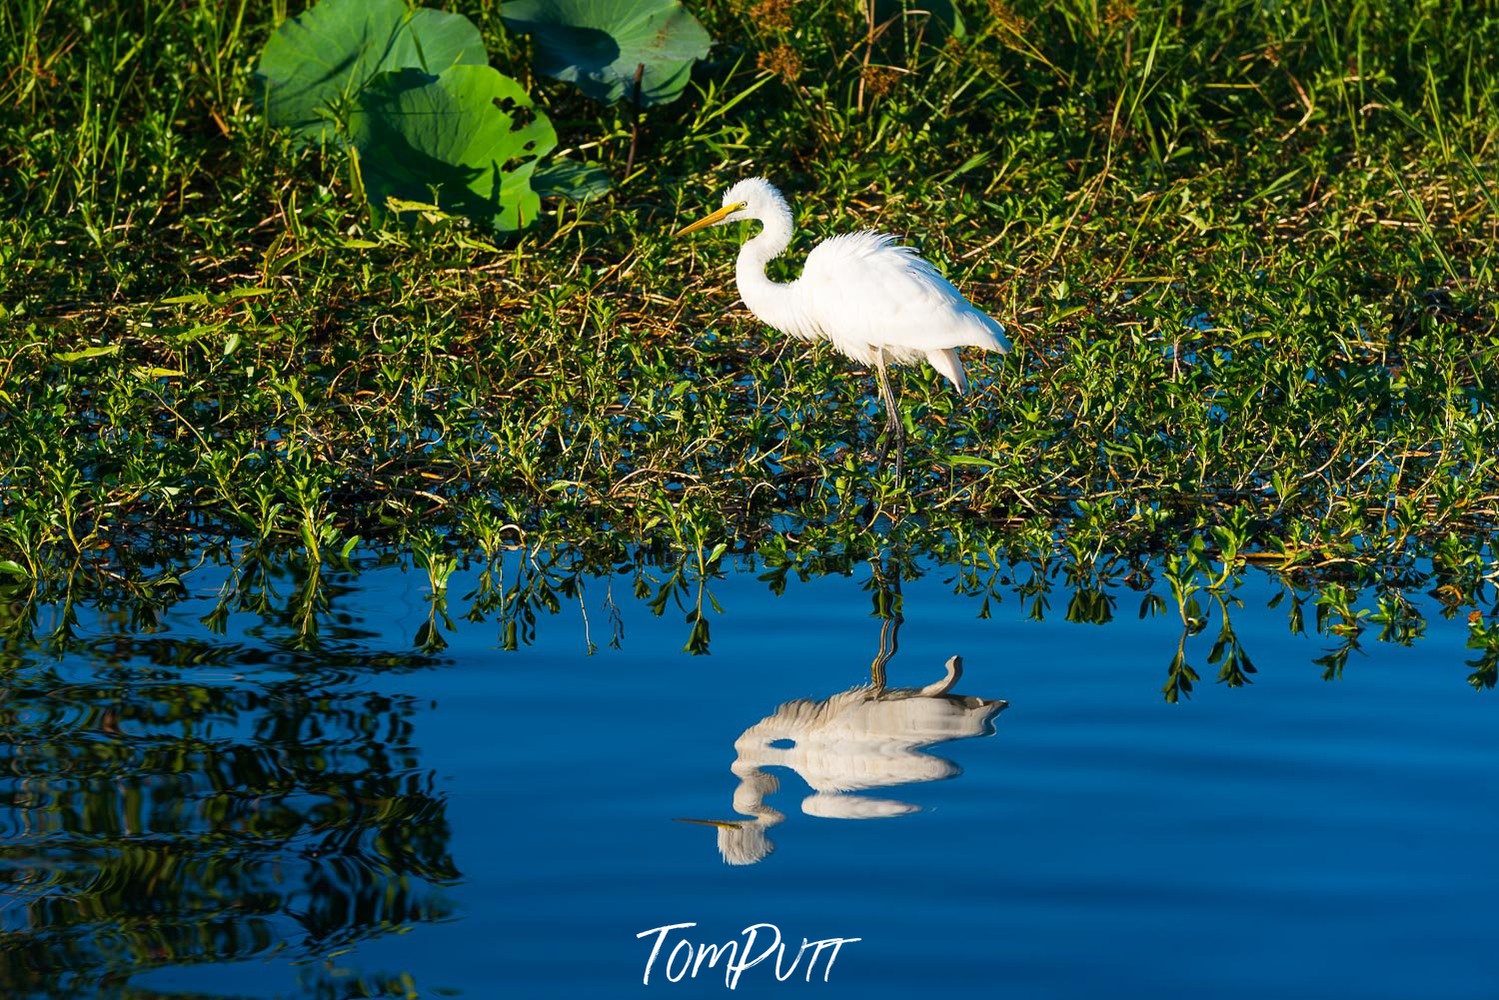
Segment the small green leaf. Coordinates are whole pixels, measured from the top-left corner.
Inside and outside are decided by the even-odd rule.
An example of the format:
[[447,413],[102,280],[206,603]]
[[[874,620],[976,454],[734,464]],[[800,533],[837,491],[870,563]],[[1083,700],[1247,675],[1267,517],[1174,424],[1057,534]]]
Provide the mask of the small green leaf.
[[386,204],[391,211],[396,213],[407,212],[416,212],[431,213],[441,217],[447,217],[437,205],[424,201],[416,201],[387,195]]
[[4,573],[9,575],[18,579],[30,579],[30,573],[23,567],[17,563],[11,560],[0,560],[0,573]]
[[71,364],[82,360],[114,355],[120,351],[120,345],[108,345],[110,346],[91,347],[79,351],[54,353],[53,358],[60,362]]
[[946,460],[949,465],[961,465],[976,466],[988,468],[998,468],[1000,463],[977,456],[963,455],[949,455]]

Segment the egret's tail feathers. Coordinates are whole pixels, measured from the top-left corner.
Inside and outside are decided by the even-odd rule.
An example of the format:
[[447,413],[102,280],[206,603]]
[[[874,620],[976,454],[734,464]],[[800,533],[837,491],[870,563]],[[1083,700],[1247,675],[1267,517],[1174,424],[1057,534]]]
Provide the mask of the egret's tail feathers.
[[992,350],[1001,353],[1009,353],[1012,349],[1012,345],[1006,334],[1005,329],[1001,323],[981,311],[979,314],[987,331],[992,339],[992,344],[984,345],[986,350]]
[[928,352],[927,357],[928,362],[954,385],[959,395],[965,395],[968,390],[968,381],[957,348],[947,348]]

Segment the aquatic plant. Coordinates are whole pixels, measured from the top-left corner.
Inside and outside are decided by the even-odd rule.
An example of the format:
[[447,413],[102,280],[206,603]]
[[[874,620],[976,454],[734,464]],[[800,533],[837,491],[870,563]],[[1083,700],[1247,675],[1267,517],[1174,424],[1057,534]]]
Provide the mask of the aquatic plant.
[[478,29],[465,17],[428,8],[411,8],[402,0],[319,0],[301,14],[283,21],[268,38],[256,67],[255,78],[269,125],[289,130],[299,142],[336,142],[348,133],[348,122],[366,88],[383,73],[413,68],[435,77],[454,65],[488,66],[488,56]]
[[521,229],[539,216],[540,198],[529,183],[541,158],[556,146],[556,135],[548,119],[536,109],[520,86],[490,67],[451,66],[436,77],[411,69],[383,74],[365,88],[347,126],[359,153],[360,178],[377,218],[392,200],[420,201],[434,193],[438,206],[501,232]]
[[[346,143],[355,151],[355,183],[364,190],[377,224],[394,202],[433,203],[440,210],[465,217],[499,233],[522,229],[539,215],[540,197],[530,184],[540,162],[556,145],[556,133],[519,84],[492,68],[478,30],[466,17],[425,8],[409,8],[400,0],[321,0],[304,13],[282,23],[266,42],[255,74],[268,123],[288,129],[299,142]],[[594,174],[578,179],[579,164],[568,164],[546,186],[551,193],[576,194],[593,190]]]
[[712,40],[699,21],[676,0],[511,0],[503,6],[502,17],[506,26],[516,33],[532,37],[534,48],[533,68],[539,73],[574,84],[588,97],[606,104],[627,100],[642,108],[675,101],[687,87],[693,64],[707,56]]

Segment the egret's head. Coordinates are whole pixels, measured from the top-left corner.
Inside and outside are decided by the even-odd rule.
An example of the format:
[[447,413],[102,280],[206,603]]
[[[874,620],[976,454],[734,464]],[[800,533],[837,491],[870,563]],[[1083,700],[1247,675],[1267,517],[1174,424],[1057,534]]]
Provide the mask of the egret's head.
[[739,181],[728,189],[723,196],[722,207],[699,220],[679,230],[673,236],[682,236],[706,228],[738,221],[767,218],[771,212],[786,204],[776,188],[763,178],[755,177]]

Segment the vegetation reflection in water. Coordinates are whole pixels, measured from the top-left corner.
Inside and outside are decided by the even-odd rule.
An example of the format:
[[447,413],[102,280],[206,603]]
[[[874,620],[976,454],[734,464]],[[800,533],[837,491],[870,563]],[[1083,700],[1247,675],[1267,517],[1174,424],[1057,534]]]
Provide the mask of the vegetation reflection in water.
[[[5,679],[0,721],[9,737],[0,748],[6,776],[0,783],[0,871],[9,905],[0,907],[0,974],[14,996],[83,995],[88,987],[125,991],[127,977],[157,966],[241,960],[285,950],[293,957],[330,956],[372,935],[450,916],[441,888],[460,876],[449,853],[444,801],[412,738],[413,701],[359,689],[370,673],[423,669],[437,662],[425,653],[369,655],[347,635],[325,636],[314,658],[273,638],[265,646],[131,633],[130,617],[105,615],[106,635],[67,642],[71,668],[58,656],[57,631],[38,644],[12,636],[0,658]],[[303,989],[311,996],[384,995],[400,976],[351,981],[320,964],[302,969]]]
[[[894,650],[903,581],[938,574],[981,618],[1016,602],[1024,617],[1103,625],[1126,613],[1174,622],[1161,651],[1167,701],[1189,697],[1205,664],[1229,688],[1251,683],[1257,670],[1233,623],[1248,594],[1270,591],[1290,630],[1324,640],[1313,662],[1329,681],[1339,678],[1362,642],[1418,643],[1427,631],[1422,606],[1468,623],[1468,683],[1480,690],[1494,687],[1499,654],[1489,558],[1457,543],[1393,561],[1276,566],[1196,537],[1164,556],[1095,556],[1066,547],[963,552],[893,541],[885,551],[808,551],[779,536],[753,553],[730,554],[725,548],[497,546],[487,554],[459,553],[432,537],[408,561],[394,551],[352,561],[347,555],[200,544],[192,561],[166,551],[158,561],[84,565],[26,580],[0,581],[4,689],[0,717],[6,731],[0,866],[10,904],[0,910],[0,970],[21,995],[54,995],[158,966],[227,961],[280,952],[296,957],[325,956],[369,937],[452,916],[443,888],[461,877],[449,848],[444,796],[412,737],[412,701],[364,690],[368,675],[439,667],[457,616],[496,629],[497,645],[512,651],[534,642],[547,621],[581,632],[587,652],[624,643],[626,622],[615,591],[626,586],[655,616],[681,616],[686,653],[709,653],[712,620],[733,612],[714,593],[729,574],[753,574],[776,595],[818,575],[862,575],[883,634],[870,685],[815,701],[799,691],[737,738],[732,803],[744,820],[712,820],[725,861],[753,864],[772,850],[767,832],[782,816],[765,801],[775,786],[765,767],[789,765],[813,787],[802,811],[821,816],[891,816],[915,808],[896,799],[849,794],[952,776],[956,767],[924,748],[990,732],[1004,701],[955,694],[956,667],[924,688],[886,689],[882,668]],[[369,652],[389,643],[353,609],[362,572],[383,569],[423,573],[428,613],[403,653]],[[382,995],[401,980],[336,981],[329,966],[306,965],[310,994]],[[203,638],[161,631],[164,616],[189,596],[206,606]],[[892,765],[852,782],[846,777],[878,750]]]
[[[1211,543],[1200,534],[1167,551],[1103,554],[1065,540],[968,550],[948,536],[911,545],[892,538],[881,552],[850,548],[808,551],[778,534],[754,553],[730,555],[724,545],[675,551],[665,548],[630,547],[603,553],[568,547],[497,549],[481,562],[475,588],[464,596],[466,620],[498,622],[502,647],[511,651],[534,641],[542,618],[576,604],[588,652],[598,649],[584,591],[591,581],[606,588],[601,601],[611,647],[623,641],[623,624],[614,595],[615,577],[622,577],[656,615],[683,614],[687,653],[710,653],[712,616],[725,614],[713,586],[731,574],[753,573],[778,597],[793,583],[825,575],[866,574],[875,617],[889,619],[899,615],[900,581],[938,572],[985,619],[1007,601],[1017,601],[1027,619],[1039,622],[1060,612],[1067,622],[1105,626],[1121,613],[1180,622],[1176,643],[1161,655],[1167,671],[1162,695],[1171,703],[1190,695],[1201,675],[1194,661],[1216,669],[1216,680],[1232,688],[1251,683],[1256,669],[1233,624],[1247,580],[1258,576],[1275,591],[1267,607],[1284,613],[1290,634],[1322,637],[1327,643],[1312,660],[1327,680],[1335,680],[1368,640],[1411,646],[1425,635],[1428,597],[1444,618],[1465,618],[1470,648],[1479,651],[1467,679],[1477,689],[1493,688],[1499,677],[1499,631],[1489,624],[1499,609],[1499,593],[1492,585],[1498,569],[1484,547],[1453,534],[1435,545],[1356,559],[1242,551],[1229,531],[1217,530]],[[430,615],[414,641],[432,653],[445,648],[444,629],[452,629],[447,580],[468,559],[417,546],[414,563],[428,570]],[[1204,658],[1191,639],[1205,633],[1212,640]]]
[[[185,597],[205,598],[191,576],[203,566],[223,566],[214,606],[200,621],[212,633],[223,634],[230,614],[253,615],[252,637],[268,636],[287,649],[317,650],[376,636],[345,607],[366,571],[396,567],[425,576],[427,618],[411,638],[412,655],[439,656],[456,626],[454,618],[496,625],[498,646],[509,652],[534,643],[545,620],[574,607],[586,652],[622,645],[625,627],[615,588],[626,587],[658,617],[682,615],[686,653],[709,654],[713,618],[727,613],[714,588],[730,575],[754,575],[776,596],[817,577],[861,575],[878,620],[899,618],[901,581],[937,574],[984,619],[1012,601],[1029,621],[1060,615],[1073,624],[1106,625],[1120,615],[1179,622],[1178,640],[1161,657],[1169,665],[1168,702],[1189,694],[1200,677],[1190,660],[1218,668],[1217,680],[1233,688],[1251,682],[1255,668],[1233,625],[1253,579],[1269,584],[1269,608],[1283,612],[1290,634],[1322,637],[1327,643],[1314,661],[1331,681],[1369,640],[1410,646],[1423,639],[1430,610],[1467,623],[1473,687],[1494,688],[1499,657],[1499,591],[1492,586],[1499,573],[1487,536],[1446,535],[1435,542],[1349,557],[1307,551],[1248,551],[1227,528],[1138,551],[1112,552],[1045,532],[975,539],[898,527],[893,533],[857,535],[862,544],[808,545],[786,532],[773,534],[750,552],[674,539],[635,543],[595,535],[590,544],[530,544],[489,536],[473,551],[431,533],[361,556],[311,546],[298,550],[239,543],[192,543],[191,549],[124,550],[117,560],[51,564],[33,578],[0,577],[0,632],[9,647],[58,655],[79,649],[75,629],[81,607],[106,613],[124,633],[152,633],[165,613]],[[1191,640],[1204,633],[1213,640],[1204,659]],[[468,584],[457,597],[449,585],[461,576]]]

